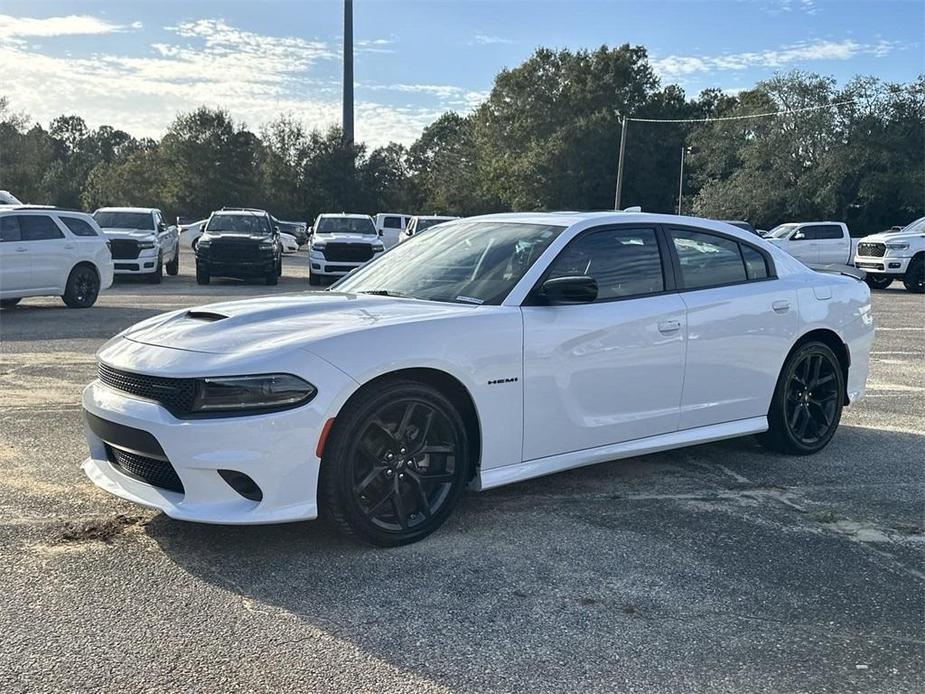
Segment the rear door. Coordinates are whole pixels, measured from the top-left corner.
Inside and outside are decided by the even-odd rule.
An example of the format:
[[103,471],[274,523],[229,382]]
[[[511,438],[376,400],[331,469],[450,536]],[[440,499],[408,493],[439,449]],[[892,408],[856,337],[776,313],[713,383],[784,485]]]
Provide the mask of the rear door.
[[22,240],[27,249],[31,267],[31,283],[36,290],[46,290],[63,291],[67,278],[77,252],[76,240],[66,239],[63,231],[50,215],[34,213],[18,215],[18,219]]
[[680,429],[688,429],[766,415],[781,366],[798,329],[796,290],[775,276],[772,258],[761,249],[737,238],[709,230],[687,227],[669,227],[668,232],[672,247],[681,298],[686,307],[687,345],[683,392],[680,411]]
[[791,235],[786,250],[793,256],[805,264],[816,264],[820,263],[820,251],[818,227],[815,225],[807,225],[799,228]]
[[666,247],[654,226],[636,225],[591,229],[572,240],[554,261],[543,279],[587,274],[598,281],[599,291],[596,302],[576,305],[524,305],[524,429],[523,456],[526,461],[676,431],[684,370],[685,310],[679,295],[675,292]]
[[11,215],[0,216],[0,296],[7,298],[15,298],[14,291],[30,289],[31,262],[27,246],[22,240],[17,216]]
[[386,248],[390,248],[398,243],[400,233],[404,227],[404,218],[400,215],[385,215],[382,222],[382,241]]
[[819,263],[824,264],[844,264],[849,262],[851,243],[847,234],[839,224],[816,225],[818,239],[817,243],[819,248]]

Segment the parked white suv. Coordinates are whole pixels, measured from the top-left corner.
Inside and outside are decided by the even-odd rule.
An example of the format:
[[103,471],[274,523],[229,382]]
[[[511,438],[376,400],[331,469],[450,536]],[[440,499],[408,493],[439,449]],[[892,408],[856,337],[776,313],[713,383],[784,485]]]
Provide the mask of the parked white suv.
[[766,237],[767,240],[807,265],[830,265],[834,264],[849,265],[853,262],[855,241],[851,239],[847,225],[841,222],[823,221],[819,222],[787,223],[779,225],[770,231]]
[[858,243],[855,258],[855,266],[867,272],[866,279],[869,286],[874,289],[883,289],[890,285],[894,279],[901,279],[907,290],[916,293],[925,293],[925,216],[915,221],[898,231],[892,230],[862,238]]
[[81,213],[42,207],[16,206],[2,206],[0,210],[0,308],[12,308],[24,297],[55,295],[60,296],[68,307],[85,308],[94,304],[100,290],[110,287],[113,279],[113,264],[105,237],[91,216]]
[[401,213],[378,213],[374,219],[376,229],[386,249],[392,248],[399,243],[401,233],[406,227],[412,216]]
[[179,270],[179,233],[177,227],[166,223],[160,210],[152,208],[120,207],[106,207],[96,210],[92,215],[110,242],[116,275],[144,275],[152,283],[160,283],[165,269],[169,275],[177,275]]
[[320,214],[313,225],[309,249],[310,267],[310,285],[320,285],[323,277],[342,277],[385,251],[385,247],[370,216],[364,214]]

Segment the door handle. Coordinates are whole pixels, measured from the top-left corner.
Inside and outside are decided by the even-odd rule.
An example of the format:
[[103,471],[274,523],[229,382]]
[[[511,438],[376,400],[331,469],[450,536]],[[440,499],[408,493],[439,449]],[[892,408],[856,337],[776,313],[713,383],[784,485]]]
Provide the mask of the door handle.
[[670,334],[679,331],[681,327],[680,321],[674,320],[669,320],[658,323],[658,328],[659,332],[663,334]]
[[787,312],[790,308],[790,304],[789,300],[779,300],[772,303],[772,307],[774,311],[779,313],[783,313]]
[[76,246],[73,244],[65,244],[64,247],[66,249],[71,250],[75,248]]
[[25,247],[18,247],[15,249],[17,253],[22,253],[27,252],[27,248]]

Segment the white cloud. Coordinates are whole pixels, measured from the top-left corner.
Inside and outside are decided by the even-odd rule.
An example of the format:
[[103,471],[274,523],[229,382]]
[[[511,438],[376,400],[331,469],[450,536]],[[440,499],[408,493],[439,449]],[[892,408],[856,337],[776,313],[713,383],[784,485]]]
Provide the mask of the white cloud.
[[510,39],[494,35],[478,34],[473,37],[473,44],[484,45],[508,44],[512,44],[515,42]]
[[809,15],[818,15],[819,9],[816,5],[814,0],[779,0],[768,9],[773,14],[777,14],[791,12],[795,11],[802,12]]
[[[17,110],[24,110],[43,123],[64,112],[82,115],[92,127],[107,123],[140,136],[160,136],[178,113],[204,105],[227,108],[232,116],[254,129],[283,113],[290,113],[312,127],[325,128],[340,121],[339,49],[323,41],[263,35],[233,27],[220,19],[200,19],[165,28],[169,35],[148,45],[139,55],[107,54],[99,43],[95,55],[56,57],[13,36],[26,36],[23,32],[54,31],[76,31],[77,24],[64,17],[41,20],[41,27],[20,19],[16,33],[0,33],[0,65],[17,79],[5,82],[3,91]],[[374,147],[392,140],[410,144],[431,121],[448,108],[469,109],[479,93],[431,84],[427,90],[405,84],[396,91],[431,95],[436,103],[423,106],[394,106],[359,97],[356,106],[357,137]],[[124,28],[97,20],[83,23],[83,32],[110,33]],[[363,48],[388,50],[389,39],[365,40]]]
[[[124,26],[111,23],[95,17],[83,15],[73,15],[60,17],[38,18],[15,17],[7,15],[0,15],[0,39],[7,39],[15,37],[51,37],[77,35],[94,35],[112,33],[125,30]],[[140,22],[134,22],[130,28],[138,28],[142,26]]]
[[713,56],[680,56],[676,55],[653,59],[652,63],[657,72],[664,77],[671,78],[698,73],[706,73],[753,68],[780,68],[809,61],[848,60],[858,56],[883,57],[901,47],[898,43],[883,40],[876,43],[860,43],[850,39],[840,41],[821,40],[798,43],[772,50]]
[[397,42],[390,39],[374,39],[370,40],[359,40],[354,43],[354,51],[359,52],[385,54],[390,54],[395,52],[393,48],[389,48]]

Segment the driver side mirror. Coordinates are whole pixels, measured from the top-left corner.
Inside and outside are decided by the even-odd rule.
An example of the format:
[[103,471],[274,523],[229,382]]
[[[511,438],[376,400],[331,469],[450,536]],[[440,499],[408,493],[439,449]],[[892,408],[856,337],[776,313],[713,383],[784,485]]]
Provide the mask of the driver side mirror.
[[582,275],[578,276],[569,276],[550,279],[543,282],[540,294],[549,304],[554,305],[580,304],[594,302],[598,295],[598,282],[592,277]]
[[167,226],[165,222],[161,221],[160,223],[159,221],[157,227],[158,233],[162,233],[166,231],[168,227]]
[[378,229],[380,230],[377,230],[377,235],[380,237],[382,237],[384,233],[382,229]]

